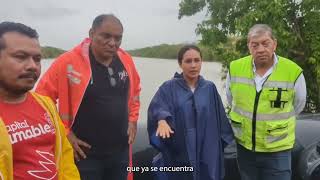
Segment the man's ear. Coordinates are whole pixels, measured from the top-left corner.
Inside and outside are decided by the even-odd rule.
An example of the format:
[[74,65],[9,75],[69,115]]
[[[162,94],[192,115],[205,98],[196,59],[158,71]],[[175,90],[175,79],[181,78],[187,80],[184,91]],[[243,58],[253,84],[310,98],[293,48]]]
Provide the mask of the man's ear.
[[91,28],[90,27],[89,34],[89,38],[92,39],[93,35],[93,31],[95,31]]
[[277,39],[274,39],[274,53],[277,47]]

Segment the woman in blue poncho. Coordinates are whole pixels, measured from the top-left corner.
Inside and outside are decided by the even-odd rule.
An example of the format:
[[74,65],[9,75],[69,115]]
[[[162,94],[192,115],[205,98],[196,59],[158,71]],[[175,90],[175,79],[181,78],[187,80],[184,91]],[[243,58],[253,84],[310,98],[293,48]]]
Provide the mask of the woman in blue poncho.
[[186,45],[179,50],[178,57],[178,61],[179,65],[182,70],[181,74],[176,73],[172,79],[162,84],[154,96],[150,104],[148,111],[148,131],[151,145],[160,152],[153,160],[157,179],[162,180],[222,180],[224,175],[223,160],[223,148],[233,140],[233,134],[222,104],[221,99],[213,82],[208,81],[199,75],[201,69],[202,61],[201,53],[198,47],[193,45]]

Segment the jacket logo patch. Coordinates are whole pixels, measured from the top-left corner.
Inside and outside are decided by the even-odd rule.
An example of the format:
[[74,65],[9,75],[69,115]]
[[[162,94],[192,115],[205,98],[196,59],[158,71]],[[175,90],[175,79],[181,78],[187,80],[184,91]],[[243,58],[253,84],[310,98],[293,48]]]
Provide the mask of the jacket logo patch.
[[125,82],[128,76],[128,74],[124,69],[122,72],[118,72],[119,78],[121,81]]
[[79,78],[83,75],[82,74],[76,71],[73,67],[73,65],[69,64],[67,66],[67,78],[68,78],[70,83],[76,84],[80,84],[81,83],[81,79]]

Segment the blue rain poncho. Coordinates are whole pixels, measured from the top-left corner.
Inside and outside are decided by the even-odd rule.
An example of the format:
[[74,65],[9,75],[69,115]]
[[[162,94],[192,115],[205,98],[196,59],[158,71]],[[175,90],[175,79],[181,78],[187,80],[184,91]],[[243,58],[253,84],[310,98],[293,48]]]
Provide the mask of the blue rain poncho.
[[[179,180],[183,179],[202,180],[222,180],[224,175],[224,159],[223,150],[225,146],[233,141],[233,135],[231,127],[226,116],[224,108],[220,97],[214,84],[200,76],[196,88],[194,92],[192,92],[181,74],[176,73],[173,79],[164,82],[154,96],[150,104],[148,111],[148,129],[150,144],[160,152],[153,160],[153,165],[158,169],[153,169],[158,180]],[[170,138],[165,139],[155,136],[159,120],[165,119],[174,132]]]

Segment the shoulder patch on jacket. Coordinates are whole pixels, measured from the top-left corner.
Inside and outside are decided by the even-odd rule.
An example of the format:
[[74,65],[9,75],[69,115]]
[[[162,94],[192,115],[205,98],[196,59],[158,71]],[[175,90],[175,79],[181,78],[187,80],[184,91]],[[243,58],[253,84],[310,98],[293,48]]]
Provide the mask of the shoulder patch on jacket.
[[68,81],[74,84],[79,84],[81,83],[81,79],[79,77],[83,75],[81,73],[76,71],[73,66],[72,64],[67,64],[67,78],[70,80]]

